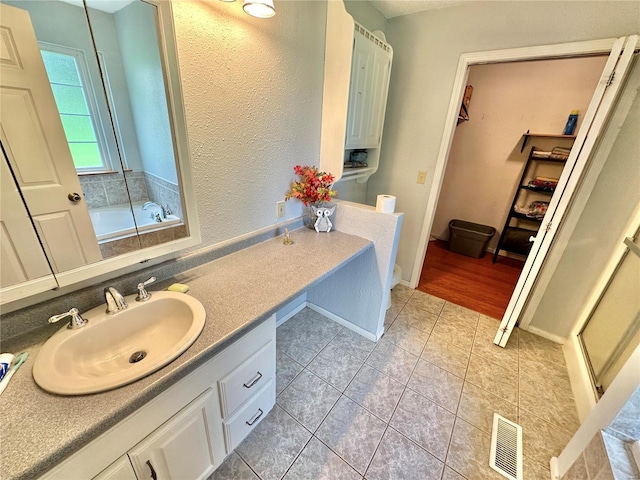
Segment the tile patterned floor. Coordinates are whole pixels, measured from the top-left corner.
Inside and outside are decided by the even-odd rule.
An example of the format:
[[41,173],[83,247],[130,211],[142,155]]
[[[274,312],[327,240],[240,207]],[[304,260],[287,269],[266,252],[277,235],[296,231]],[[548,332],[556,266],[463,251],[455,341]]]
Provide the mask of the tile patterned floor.
[[515,330],[505,350],[492,344],[498,324],[496,320],[421,292],[398,286],[392,291],[392,305],[387,314],[384,337],[376,344],[306,308],[277,329],[277,403],[273,410],[212,476],[212,480],[231,479],[262,480],[363,480],[479,480],[504,478],[488,467],[493,411],[523,426],[525,480],[549,480],[548,462],[551,457],[560,453],[579,425],[561,347],[527,332]]

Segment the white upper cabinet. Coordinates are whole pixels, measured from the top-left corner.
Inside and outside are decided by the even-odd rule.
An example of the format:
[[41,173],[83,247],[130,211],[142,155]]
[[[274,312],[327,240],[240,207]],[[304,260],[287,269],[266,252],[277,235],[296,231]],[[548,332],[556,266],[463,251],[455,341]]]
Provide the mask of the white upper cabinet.
[[346,137],[345,142],[345,149],[378,148],[380,144],[391,69],[392,50],[389,46],[356,23],[354,37]]

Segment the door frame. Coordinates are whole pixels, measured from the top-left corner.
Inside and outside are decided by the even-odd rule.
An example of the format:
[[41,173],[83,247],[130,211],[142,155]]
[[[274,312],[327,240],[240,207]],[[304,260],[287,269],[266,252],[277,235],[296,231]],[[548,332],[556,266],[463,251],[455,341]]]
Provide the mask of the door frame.
[[[409,285],[412,289],[418,286],[419,280],[427,250],[429,237],[431,232],[448,159],[455,132],[459,107],[465,89],[470,67],[474,65],[524,61],[557,59],[588,55],[605,54],[610,54],[615,45],[621,39],[615,38],[597,40],[489,51],[462,54],[459,61],[446,120],[442,139],[436,163],[433,182],[429,195],[411,278]],[[523,308],[523,315],[533,306],[529,304]],[[546,285],[539,285],[543,291]],[[553,338],[555,342],[561,339]]]

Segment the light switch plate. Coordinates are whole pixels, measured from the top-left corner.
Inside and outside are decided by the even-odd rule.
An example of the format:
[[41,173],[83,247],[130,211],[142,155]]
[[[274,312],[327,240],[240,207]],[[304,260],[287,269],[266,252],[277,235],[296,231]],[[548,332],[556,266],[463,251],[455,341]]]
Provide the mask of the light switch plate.
[[425,171],[418,171],[417,182],[419,184],[425,184],[426,180],[427,172]]
[[284,210],[285,202],[283,201],[279,201],[276,203],[277,211],[277,217],[275,218],[282,218],[284,215]]

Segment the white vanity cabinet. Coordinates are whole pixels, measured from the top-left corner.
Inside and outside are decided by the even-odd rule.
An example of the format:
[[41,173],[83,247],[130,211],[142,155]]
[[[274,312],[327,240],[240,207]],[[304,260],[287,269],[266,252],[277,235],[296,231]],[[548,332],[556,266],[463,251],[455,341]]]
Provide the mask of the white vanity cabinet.
[[41,479],[143,480],[150,479],[206,479],[224,459],[264,418],[275,403],[275,315],[246,334],[211,359],[80,450],[45,475]]
[[347,119],[347,129],[345,141],[345,149],[378,148],[380,144],[390,77],[392,53],[392,48],[356,23],[355,27],[349,100]]

